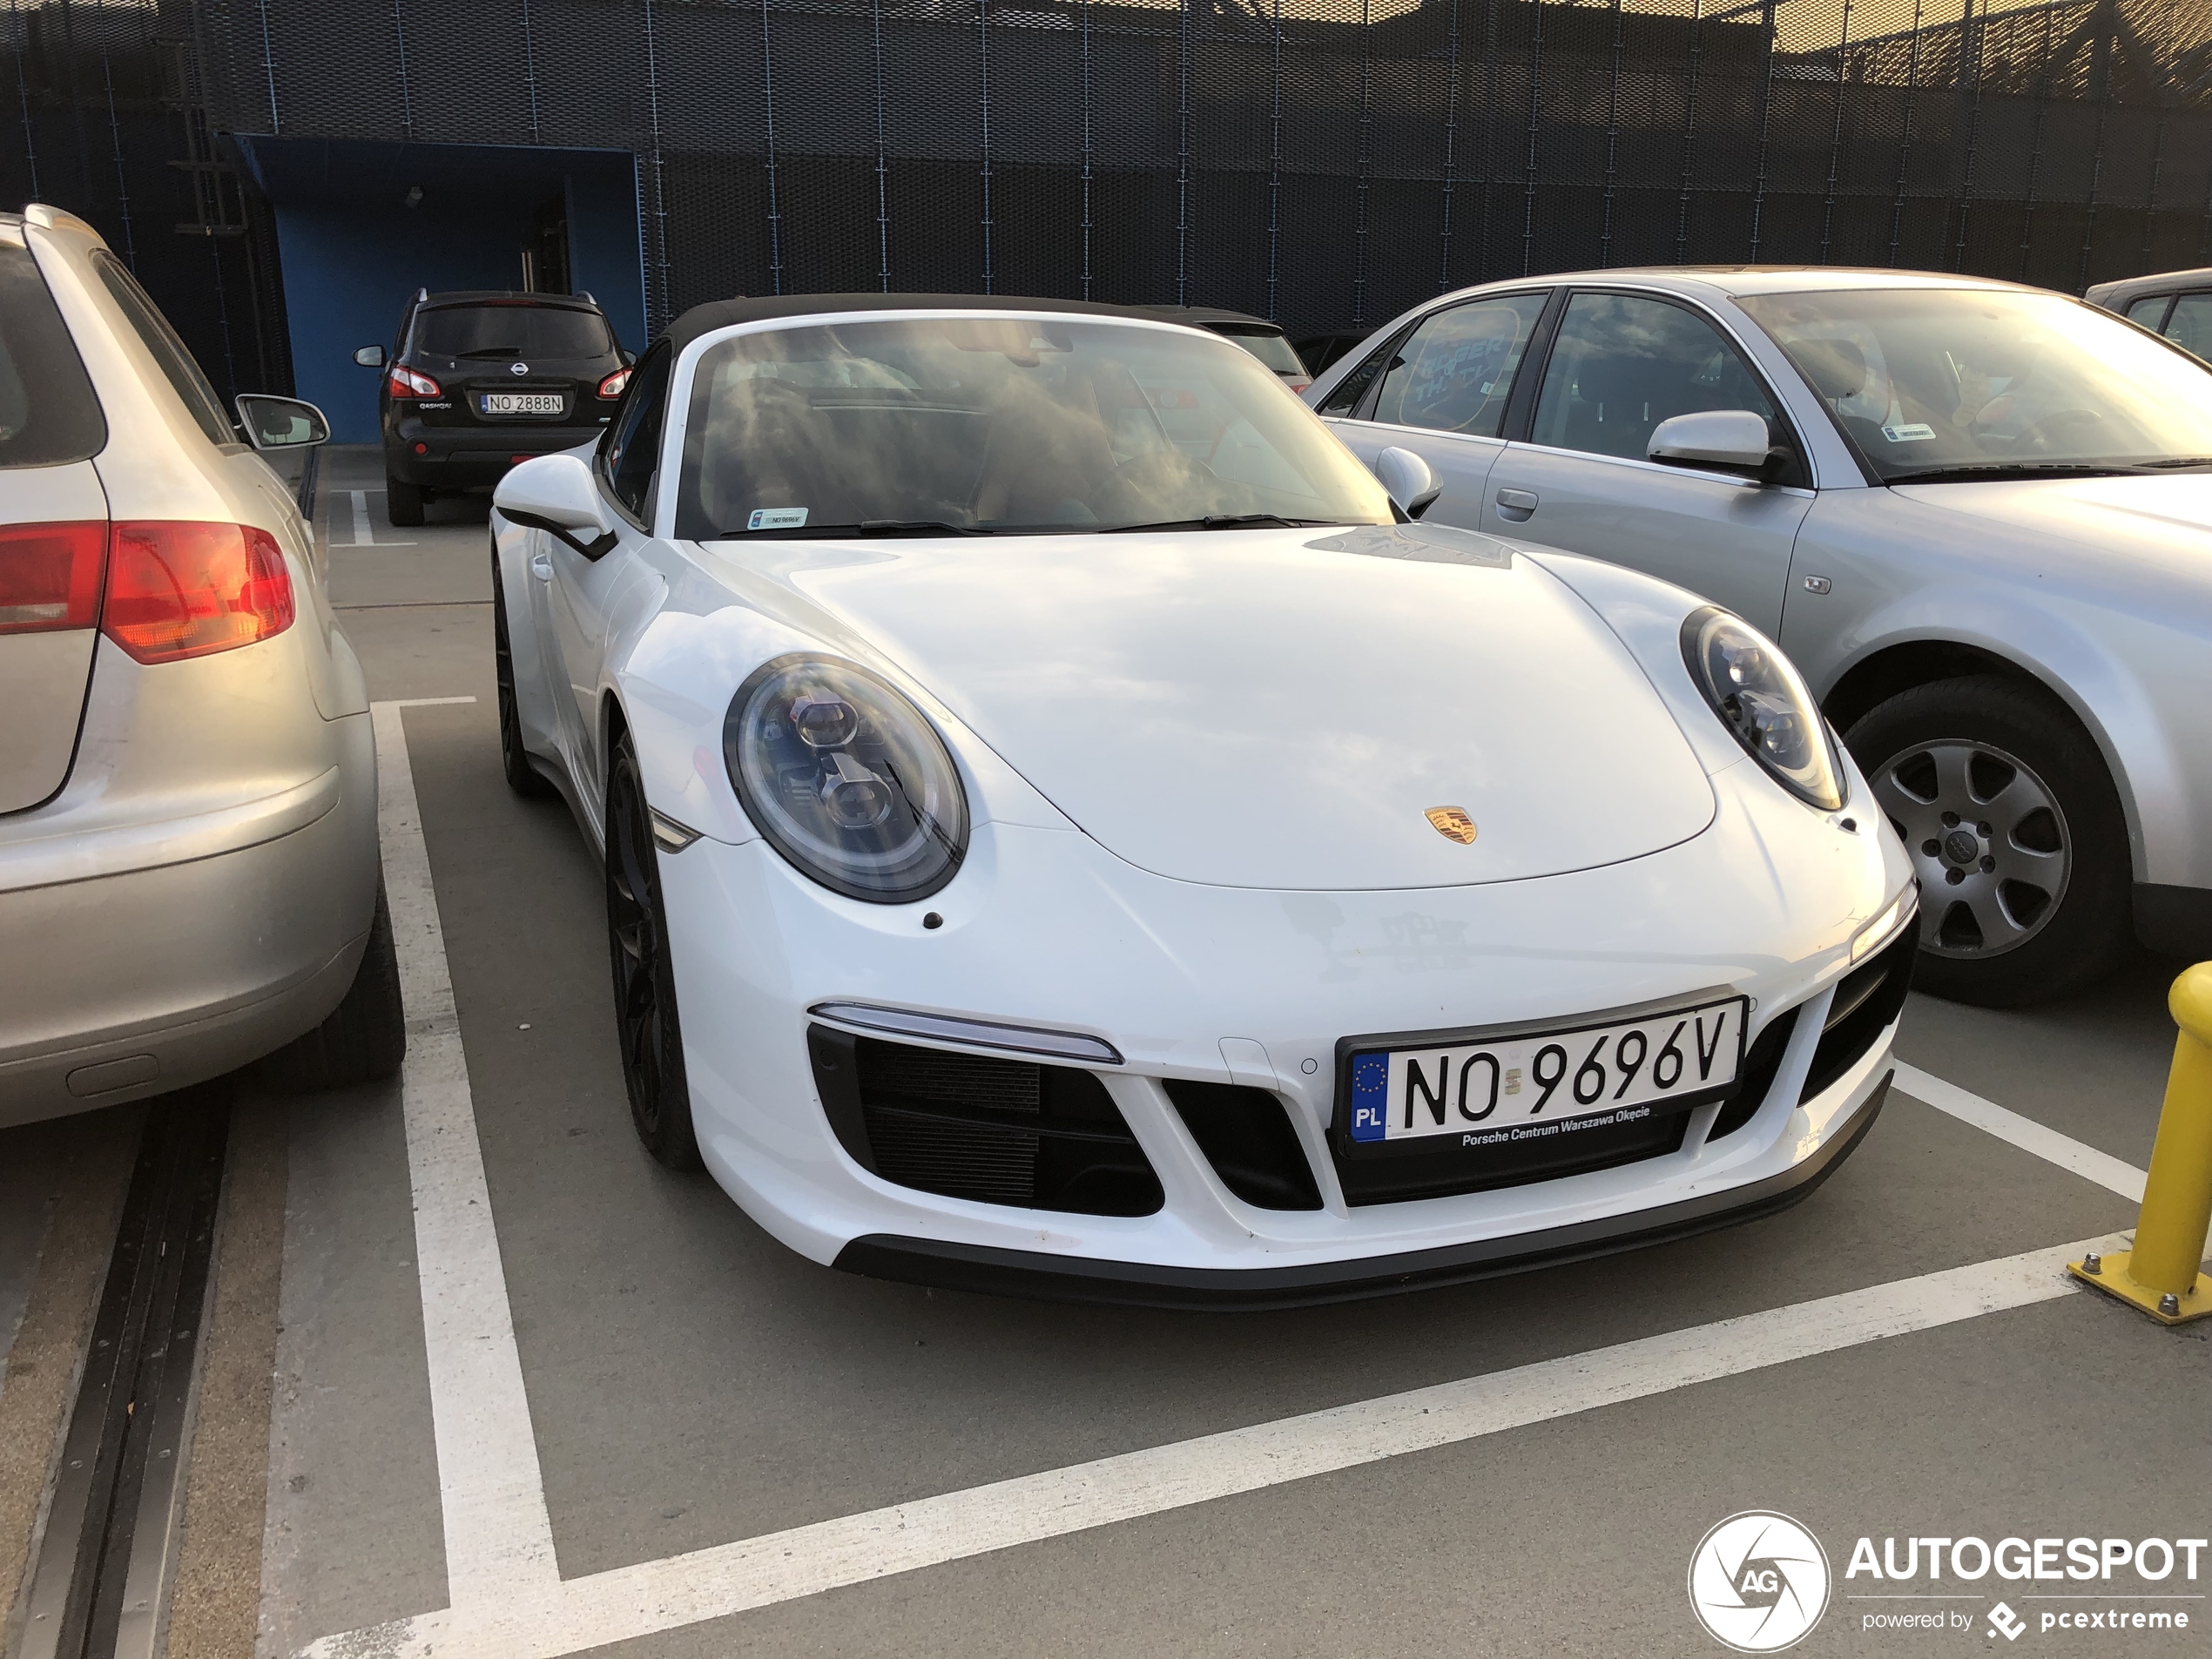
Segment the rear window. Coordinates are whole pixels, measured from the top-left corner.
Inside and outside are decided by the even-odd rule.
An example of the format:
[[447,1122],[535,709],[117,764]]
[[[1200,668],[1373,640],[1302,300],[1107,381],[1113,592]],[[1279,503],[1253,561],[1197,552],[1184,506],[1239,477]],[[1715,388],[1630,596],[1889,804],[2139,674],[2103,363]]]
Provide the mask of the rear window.
[[86,459],[101,450],[106,438],[104,418],[88,375],[29,249],[0,242],[0,469],[47,466]]
[[506,360],[593,358],[610,354],[613,348],[607,325],[597,313],[524,303],[489,303],[435,307],[420,313],[415,327],[415,350],[429,354],[463,359]]
[[1280,332],[1240,328],[1232,325],[1221,328],[1217,331],[1250,353],[1278,374],[1306,378],[1305,367],[1286,338]]

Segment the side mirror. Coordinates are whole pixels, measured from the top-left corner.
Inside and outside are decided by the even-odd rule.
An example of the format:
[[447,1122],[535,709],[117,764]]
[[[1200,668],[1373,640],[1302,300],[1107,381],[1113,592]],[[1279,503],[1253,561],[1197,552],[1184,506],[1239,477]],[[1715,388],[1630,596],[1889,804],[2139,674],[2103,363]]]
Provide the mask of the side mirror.
[[329,441],[330,432],[326,417],[317,407],[303,401],[266,395],[240,395],[234,400],[240,423],[253,448],[260,451],[320,445]]
[[612,549],[617,540],[610,514],[601,498],[588,464],[576,455],[563,453],[539,456],[519,463],[504,475],[494,491],[493,505],[499,513],[514,523],[547,532],[589,559],[596,560]]
[[1674,416],[1659,423],[1651,434],[1647,448],[1648,459],[1665,464],[1720,469],[1764,476],[1772,450],[1766,420],[1752,411],[1736,409],[1703,411]]
[[1372,463],[1372,469],[1399,510],[1410,520],[1418,520],[1441,495],[1441,486],[1434,481],[1430,467],[1420,455],[1407,449],[1394,446],[1384,448]]
[[372,345],[358,348],[353,354],[353,361],[359,366],[374,368],[381,368],[386,366],[388,361],[385,350],[381,345]]

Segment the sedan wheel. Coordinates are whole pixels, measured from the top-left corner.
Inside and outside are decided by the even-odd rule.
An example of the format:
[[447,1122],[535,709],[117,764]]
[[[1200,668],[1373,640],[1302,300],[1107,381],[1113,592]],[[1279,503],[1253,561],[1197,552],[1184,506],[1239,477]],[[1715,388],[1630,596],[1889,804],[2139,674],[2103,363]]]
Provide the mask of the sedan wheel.
[[2109,969],[2127,946],[2128,917],[2128,846],[2116,799],[2098,752],[2068,712],[2036,691],[1993,676],[1915,687],[1885,701],[1854,724],[1848,739],[1880,806],[1912,859],[1921,885],[1919,988],[1962,1001],[2003,1007],[2054,995]]
[[642,1143],[656,1159],[671,1169],[692,1171],[702,1168],[688,1096],[674,975],[658,880],[657,854],[634,750],[626,733],[617,745],[610,772],[607,813],[606,892],[615,1006],[624,1075],[635,1128]]

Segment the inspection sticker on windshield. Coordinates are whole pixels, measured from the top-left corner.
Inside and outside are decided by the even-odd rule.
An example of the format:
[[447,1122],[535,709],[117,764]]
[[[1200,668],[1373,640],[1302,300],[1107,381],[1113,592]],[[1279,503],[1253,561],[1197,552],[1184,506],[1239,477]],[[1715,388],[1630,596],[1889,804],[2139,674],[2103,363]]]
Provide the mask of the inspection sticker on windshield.
[[807,520],[809,509],[805,508],[755,509],[749,516],[746,528],[751,530],[787,529],[803,527]]
[[1886,441],[1892,443],[1912,442],[1933,440],[1937,435],[1932,426],[1923,423],[1904,423],[1883,426],[1879,429]]
[[1639,1119],[1719,1098],[1735,1083],[1741,1065],[1748,1004],[1741,996],[1640,1019],[1474,1043],[1445,1042],[1421,1048],[1357,1052],[1351,1057],[1349,1136],[1355,1143],[1452,1136],[1468,1148],[1512,1143],[1538,1136]]

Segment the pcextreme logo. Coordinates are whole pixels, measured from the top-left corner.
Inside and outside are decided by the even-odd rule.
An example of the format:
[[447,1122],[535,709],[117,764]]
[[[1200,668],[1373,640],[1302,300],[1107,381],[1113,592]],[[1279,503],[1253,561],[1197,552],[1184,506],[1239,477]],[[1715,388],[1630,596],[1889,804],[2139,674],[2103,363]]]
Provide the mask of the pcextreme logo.
[[1782,1651],[1803,1639],[1818,1622],[1829,1602],[1831,1574],[1824,1551],[1811,1532],[1791,1518],[1772,1512],[1746,1511],[1723,1520],[1707,1533],[1693,1554],[1689,1574],[1689,1595],[1693,1611],[1706,1631],[1723,1644],[1739,1652],[1762,1654]]

